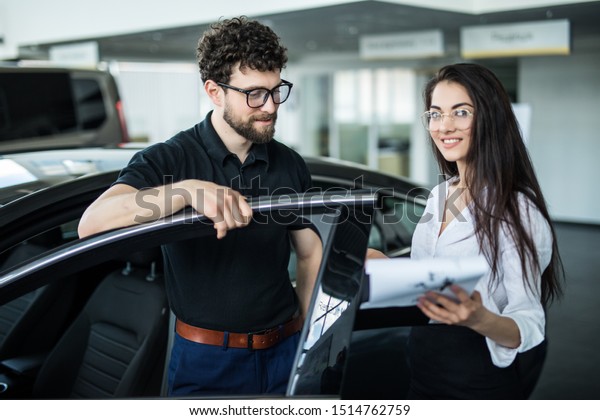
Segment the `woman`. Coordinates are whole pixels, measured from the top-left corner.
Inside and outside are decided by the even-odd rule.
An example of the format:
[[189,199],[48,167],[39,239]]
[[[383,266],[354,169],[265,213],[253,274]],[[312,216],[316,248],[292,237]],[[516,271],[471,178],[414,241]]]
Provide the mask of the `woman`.
[[413,327],[409,342],[409,359],[411,366],[410,398],[516,399],[525,397],[516,355],[536,347],[545,340],[545,305],[561,294],[559,274],[562,270],[554,232],[544,200],[507,94],[500,82],[491,71],[477,64],[456,64],[444,67],[425,85],[424,96],[427,111],[423,115],[423,122],[430,135],[435,156],[446,180],[433,189],[423,217],[414,234],[411,257],[416,259],[437,257],[448,258],[483,254],[490,265],[489,273],[482,278],[470,296],[456,284],[452,286],[456,300],[434,292],[426,293],[416,305],[432,320],[427,326]]

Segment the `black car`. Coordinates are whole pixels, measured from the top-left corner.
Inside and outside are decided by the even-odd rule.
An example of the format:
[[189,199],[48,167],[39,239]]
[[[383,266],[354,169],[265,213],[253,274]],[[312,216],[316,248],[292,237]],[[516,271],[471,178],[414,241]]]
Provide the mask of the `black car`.
[[[411,237],[415,227],[423,211],[429,190],[405,178],[385,174],[361,165],[330,158],[318,157],[304,157],[311,172],[315,191],[326,192],[365,189],[378,193],[384,198],[380,203],[381,207],[377,213],[375,223],[376,228],[370,241],[372,247],[382,250],[389,256],[405,256],[409,251]],[[117,171],[126,165],[134,153],[141,149],[139,144],[131,143],[112,148],[87,148],[35,151],[20,153],[0,154],[0,206],[36,191],[79,177],[102,172],[115,172],[105,177],[116,179]]]
[[[189,211],[167,220],[117,230],[79,240],[76,231],[79,218],[86,207],[116,179],[118,170],[83,175],[67,174],[68,181],[36,175],[38,184],[28,184],[30,189],[7,198],[0,214],[0,383],[6,383],[3,398],[100,398],[162,395],[165,362],[167,358],[171,317],[167,306],[162,283],[160,244],[193,235],[215,235],[207,220]],[[324,267],[321,271],[311,307],[312,322],[305,325],[297,356],[296,371],[292,372],[288,395],[328,395],[346,398],[401,398],[405,389],[406,370],[402,354],[406,325],[423,321],[415,313],[401,309],[359,311],[359,302],[364,285],[364,255],[367,247],[377,248],[392,256],[407,256],[412,232],[424,208],[427,190],[405,180],[378,173],[363,167],[323,158],[306,158],[316,187],[312,193],[295,197],[271,197],[253,201],[254,211],[280,223],[311,223],[319,232],[324,244]],[[21,167],[39,168],[30,157],[19,160]],[[378,387],[366,379],[376,375]],[[106,160],[92,154],[96,160],[95,166]],[[58,163],[46,154],[46,162]],[[120,160],[133,151],[127,149]]]
[[[77,235],[78,220],[87,206],[110,186],[135,149],[93,149],[86,152],[66,150],[58,154],[47,152],[0,156],[0,165],[13,172],[2,172],[4,183],[0,188],[0,324],[0,398],[122,398],[163,396],[173,322],[163,290],[161,244],[194,236],[215,236],[210,221],[188,209],[168,219],[106,232],[80,240]],[[408,371],[404,353],[409,326],[428,323],[416,306],[367,308],[360,305],[367,297],[370,280],[364,271],[366,248],[378,248],[392,258],[408,257],[412,235],[425,206],[428,190],[407,180],[373,171],[366,167],[324,158],[306,158],[315,186],[310,193],[293,196],[258,197],[251,202],[255,213],[268,223],[312,225],[323,241],[323,260],[288,387],[287,396],[325,396],[352,399],[403,399],[408,388]],[[544,354],[526,352],[519,356],[525,383],[531,392],[543,364]],[[14,173],[36,178],[10,183]]]

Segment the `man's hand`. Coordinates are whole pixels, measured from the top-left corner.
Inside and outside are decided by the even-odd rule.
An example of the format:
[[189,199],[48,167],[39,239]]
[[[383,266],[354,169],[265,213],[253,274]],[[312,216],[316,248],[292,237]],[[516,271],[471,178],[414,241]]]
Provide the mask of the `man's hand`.
[[199,213],[203,214],[213,222],[219,239],[223,238],[228,230],[248,225],[252,217],[252,210],[248,204],[245,197],[233,189],[210,182],[195,180],[185,180],[176,183],[140,190],[124,184],[118,184],[113,186],[106,191],[86,210],[79,224],[79,236],[84,237],[111,229],[154,221],[175,213],[187,206],[191,206]]
[[191,202],[187,203],[193,207],[196,211],[204,215],[214,223],[214,227],[217,232],[217,238],[221,239],[226,236],[227,231],[231,229],[247,226],[250,222],[252,217],[252,210],[247,202],[245,197],[233,189],[210,182],[193,180],[185,187],[192,192],[191,197]]

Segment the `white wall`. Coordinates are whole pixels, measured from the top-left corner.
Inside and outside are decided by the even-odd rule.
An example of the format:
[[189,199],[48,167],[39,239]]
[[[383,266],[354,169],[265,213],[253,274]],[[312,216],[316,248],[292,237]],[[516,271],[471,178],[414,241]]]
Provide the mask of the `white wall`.
[[525,58],[520,61],[519,76],[519,101],[531,104],[532,112],[529,144],[530,152],[553,219],[567,221],[600,223],[600,189],[597,174],[600,158],[600,142],[598,138],[600,117],[600,53],[575,54],[568,57],[551,57]]
[[191,127],[200,121],[211,108],[204,93],[196,64],[180,63],[154,63],[150,64],[142,63],[113,63],[110,68],[116,79],[122,100],[129,133],[134,141],[146,141],[150,143],[154,143],[166,140],[178,132]]

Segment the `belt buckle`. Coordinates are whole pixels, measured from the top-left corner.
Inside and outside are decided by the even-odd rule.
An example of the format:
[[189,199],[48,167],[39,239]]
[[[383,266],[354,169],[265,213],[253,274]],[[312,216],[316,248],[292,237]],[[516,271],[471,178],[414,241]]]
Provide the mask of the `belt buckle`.
[[261,330],[252,332],[246,334],[247,336],[247,349],[252,350],[253,350],[253,345],[254,339],[252,338],[256,335],[261,335],[266,334],[272,330],[270,329],[263,329],[265,330]]

